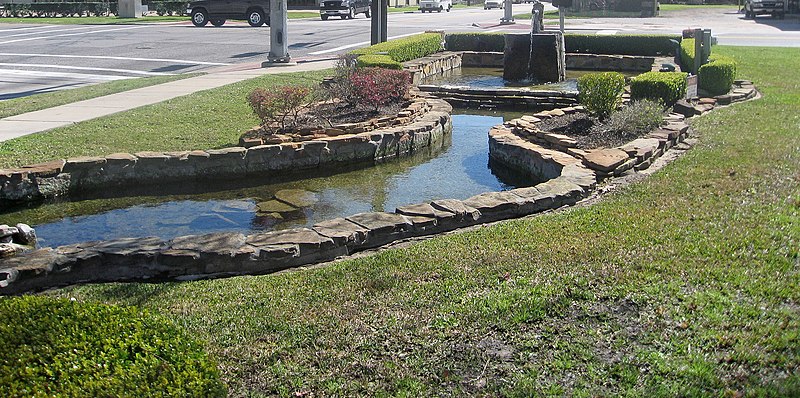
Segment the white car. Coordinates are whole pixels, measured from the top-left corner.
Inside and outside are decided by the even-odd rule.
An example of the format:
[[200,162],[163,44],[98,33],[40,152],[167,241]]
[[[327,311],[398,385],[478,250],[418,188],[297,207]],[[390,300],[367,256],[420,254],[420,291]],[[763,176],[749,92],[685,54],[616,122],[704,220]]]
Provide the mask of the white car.
[[431,12],[435,11],[440,12],[444,10],[449,12],[452,7],[452,0],[421,0],[419,3],[419,9],[422,13],[426,12]]
[[504,7],[504,1],[502,0],[485,0],[484,7],[485,10],[494,8],[503,9]]

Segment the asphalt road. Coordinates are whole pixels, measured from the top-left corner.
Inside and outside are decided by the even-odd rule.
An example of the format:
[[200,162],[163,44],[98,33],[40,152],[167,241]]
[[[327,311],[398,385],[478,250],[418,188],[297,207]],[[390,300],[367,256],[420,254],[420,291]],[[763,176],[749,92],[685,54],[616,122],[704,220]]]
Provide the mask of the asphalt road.
[[[34,25],[0,24],[0,100],[60,89],[76,87],[111,80],[227,68],[244,63],[259,63],[266,59],[269,48],[269,27],[253,28],[241,21],[229,21],[222,27],[197,28],[188,23],[147,24],[102,26],[94,25]],[[775,20],[765,17],[750,22],[732,10],[707,9],[685,12],[671,12],[657,18],[625,18],[567,19],[567,31],[606,34],[635,33],[676,33],[687,27],[710,27],[721,44],[769,46],[800,46],[800,23],[797,19]],[[354,20],[333,19],[326,21],[315,19],[290,20],[288,27],[289,52],[295,60],[330,58],[354,48],[369,45],[370,20],[359,14]],[[389,38],[401,37],[433,29],[451,32],[528,31],[530,21],[519,21],[513,25],[499,25],[504,10],[485,10],[476,8],[437,13],[390,13],[388,17]],[[516,5],[514,13],[528,12],[528,5]]]

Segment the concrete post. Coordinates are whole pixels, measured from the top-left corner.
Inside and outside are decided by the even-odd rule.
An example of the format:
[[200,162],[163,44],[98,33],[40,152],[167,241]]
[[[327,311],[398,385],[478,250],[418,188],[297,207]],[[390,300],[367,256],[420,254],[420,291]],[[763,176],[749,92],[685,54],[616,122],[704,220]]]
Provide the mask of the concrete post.
[[142,0],[119,0],[118,5],[118,16],[122,18],[138,18],[142,16]]
[[288,52],[288,44],[287,27],[288,23],[287,4],[287,0],[270,0],[270,14],[269,18],[270,34],[270,50],[268,56],[268,61],[262,63],[262,67],[285,65],[294,65]]
[[506,24],[515,24],[514,20],[512,8],[513,4],[512,0],[504,0],[504,15],[501,19],[500,23],[505,25]]

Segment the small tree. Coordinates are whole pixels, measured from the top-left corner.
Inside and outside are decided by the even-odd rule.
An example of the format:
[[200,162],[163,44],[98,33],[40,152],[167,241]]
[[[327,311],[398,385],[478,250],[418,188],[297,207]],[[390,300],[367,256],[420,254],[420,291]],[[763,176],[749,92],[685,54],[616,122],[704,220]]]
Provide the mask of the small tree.
[[353,73],[350,78],[356,97],[356,101],[359,105],[368,106],[373,106],[375,111],[381,106],[402,100],[407,94],[411,84],[411,76],[407,71],[378,68],[360,68]]
[[578,79],[579,102],[587,108],[587,110],[602,120],[609,116],[618,107],[620,103],[625,84],[625,79],[623,75],[617,72],[605,72],[603,73],[595,73],[582,76]]
[[292,127],[296,126],[299,116],[303,109],[308,105],[311,89],[304,86],[281,86],[274,89],[266,90],[268,89],[258,88],[252,91],[248,97],[248,101],[255,115],[260,119],[262,128],[268,132],[273,126],[277,126],[279,130],[284,130],[288,127]]

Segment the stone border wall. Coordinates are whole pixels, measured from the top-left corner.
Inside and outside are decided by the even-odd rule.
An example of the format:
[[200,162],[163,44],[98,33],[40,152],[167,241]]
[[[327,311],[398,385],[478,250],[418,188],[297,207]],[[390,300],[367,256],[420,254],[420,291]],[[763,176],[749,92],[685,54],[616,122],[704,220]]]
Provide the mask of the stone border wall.
[[331,165],[367,161],[381,161],[408,156],[425,147],[441,145],[443,136],[452,130],[451,107],[445,100],[425,97],[414,100],[410,106],[415,111],[403,110],[395,120],[403,120],[402,124],[392,125],[391,121],[378,121],[377,129],[364,132],[361,125],[349,131],[339,131],[337,136],[316,137],[307,141],[245,147],[175,152],[159,152],[119,153],[101,157],[80,157],[26,166],[18,169],[0,170],[0,205],[51,198],[94,189],[192,179],[231,177],[324,167]]
[[[182,280],[250,274],[263,274],[309,264],[328,261],[363,250],[381,246],[400,239],[436,234],[479,224],[518,217],[573,204],[589,194],[595,184],[595,174],[573,158],[543,156],[528,162],[532,170],[548,170],[554,178],[532,187],[480,194],[465,200],[447,199],[399,207],[394,213],[378,212],[363,213],[321,222],[310,228],[299,228],[248,235],[237,233],[219,233],[185,236],[166,241],[153,237],[120,239],[40,249],[0,261],[0,295],[16,294],[78,283],[153,280]],[[521,145],[517,156],[537,155]],[[513,147],[515,138],[508,137],[497,140]]]
[[[521,171],[551,179],[533,187],[483,193],[464,200],[447,199],[399,207],[394,213],[378,212],[363,213],[321,222],[310,228],[299,228],[248,235],[237,233],[219,233],[185,236],[166,241],[153,237],[120,239],[40,249],[0,261],[0,295],[16,294],[77,283],[148,280],[181,280],[249,274],[263,274],[308,264],[328,261],[363,250],[381,246],[400,239],[429,235],[484,223],[519,217],[574,204],[591,193],[599,179],[649,167],[653,160],[684,139],[690,131],[681,114],[673,113],[665,118],[666,125],[648,136],[616,148],[580,151],[563,138],[539,131],[535,124],[544,118],[582,111],[579,107],[535,113],[490,129],[490,156]],[[751,82],[737,81],[731,97],[732,101],[742,101],[758,95]],[[685,105],[696,111],[706,112],[714,108],[716,99],[700,99]]]
[[[575,161],[592,170],[599,179],[621,175],[632,170],[637,171],[647,169],[655,159],[674,146],[684,141],[690,132],[690,127],[685,122],[685,118],[703,114],[714,109],[717,104],[724,105],[753,98],[758,94],[752,82],[737,79],[730,93],[711,98],[700,98],[690,101],[681,99],[673,108],[673,112],[664,117],[664,124],[645,137],[639,138],[619,147],[584,150],[577,148],[577,142],[569,136],[541,131],[536,123],[549,118],[584,111],[582,106],[572,107],[540,112],[509,121],[502,126],[497,126],[490,131],[490,156],[495,159],[513,168],[529,171],[547,177],[554,174],[553,169],[541,168],[543,164],[535,159],[548,158],[553,160],[547,166],[557,164],[563,167]],[[523,156],[520,151],[527,152]]]

